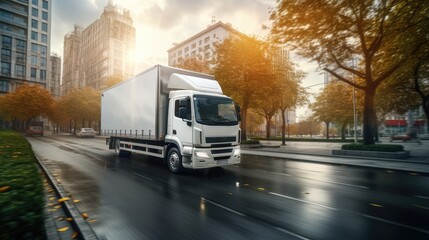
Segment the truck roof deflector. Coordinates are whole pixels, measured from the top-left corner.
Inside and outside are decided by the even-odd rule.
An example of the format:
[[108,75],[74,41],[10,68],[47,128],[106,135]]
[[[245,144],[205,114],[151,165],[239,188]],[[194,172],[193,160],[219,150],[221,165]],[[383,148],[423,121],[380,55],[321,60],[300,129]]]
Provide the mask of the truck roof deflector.
[[187,90],[192,90],[204,92],[215,93],[222,94],[222,90],[218,82],[214,80],[210,80],[208,79],[184,75],[175,73],[170,76],[170,80],[168,83],[168,89]]

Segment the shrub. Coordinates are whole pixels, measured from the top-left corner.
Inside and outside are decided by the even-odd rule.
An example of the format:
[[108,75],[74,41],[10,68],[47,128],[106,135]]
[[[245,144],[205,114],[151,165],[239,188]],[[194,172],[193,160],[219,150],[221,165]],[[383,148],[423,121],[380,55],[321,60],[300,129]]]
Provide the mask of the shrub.
[[404,147],[402,145],[386,144],[362,145],[364,144],[345,144],[343,145],[342,146],[342,150],[351,150],[370,151],[390,152],[397,152],[404,151]]
[[44,199],[43,186],[41,176],[35,162],[36,160],[31,149],[30,145],[20,134],[9,131],[0,131],[0,224],[1,228],[0,235],[0,239],[46,239],[44,224]]
[[243,144],[260,144],[260,141],[258,140],[244,140],[240,143]]

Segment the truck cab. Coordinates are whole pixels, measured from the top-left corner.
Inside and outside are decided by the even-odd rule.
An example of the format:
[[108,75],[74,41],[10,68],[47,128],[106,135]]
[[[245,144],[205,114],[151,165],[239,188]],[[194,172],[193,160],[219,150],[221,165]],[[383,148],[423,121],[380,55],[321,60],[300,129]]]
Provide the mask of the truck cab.
[[236,106],[231,98],[221,94],[187,90],[179,90],[170,92],[168,125],[167,129],[166,142],[172,143],[174,148],[178,147],[178,152],[171,152],[171,147],[168,151],[166,160],[169,167],[173,172],[180,171],[180,167],[197,169],[200,168],[207,168],[240,163],[240,149],[239,144],[240,140],[239,117]]

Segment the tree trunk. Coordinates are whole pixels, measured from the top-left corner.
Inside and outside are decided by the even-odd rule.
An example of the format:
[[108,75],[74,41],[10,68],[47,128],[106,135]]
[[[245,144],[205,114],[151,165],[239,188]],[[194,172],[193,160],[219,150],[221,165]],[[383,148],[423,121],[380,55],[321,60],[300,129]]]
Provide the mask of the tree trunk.
[[343,124],[341,128],[341,139],[344,140],[345,140],[345,136],[346,124]]
[[329,122],[325,122],[326,126],[326,139],[330,140],[328,139],[330,139],[329,134]]
[[285,113],[286,109],[281,109],[282,115],[282,145],[286,145],[285,140],[286,128],[285,130],[286,126],[286,118]]
[[247,134],[246,130],[247,124],[247,110],[248,112],[247,106],[243,106],[241,110],[241,139],[242,141],[247,139]]
[[266,138],[269,139],[270,139],[271,135],[271,130],[270,132],[271,128],[271,118],[267,117],[266,118]]
[[375,87],[368,86],[365,90],[364,104],[363,121],[363,144],[366,145],[370,145],[375,143],[374,132],[375,126],[376,128],[377,118],[376,113],[374,107],[374,103]]

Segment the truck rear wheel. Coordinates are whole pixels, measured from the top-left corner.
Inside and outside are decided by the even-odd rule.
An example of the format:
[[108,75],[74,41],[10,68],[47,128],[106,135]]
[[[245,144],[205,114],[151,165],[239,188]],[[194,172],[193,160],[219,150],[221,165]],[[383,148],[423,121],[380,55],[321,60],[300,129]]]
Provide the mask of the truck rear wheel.
[[120,149],[120,139],[116,139],[115,142],[115,150],[116,156],[121,157],[129,157],[131,154],[131,152],[123,150]]
[[183,171],[182,161],[182,157],[179,150],[175,147],[174,147],[170,149],[167,156],[167,164],[171,172],[175,173],[179,173]]

